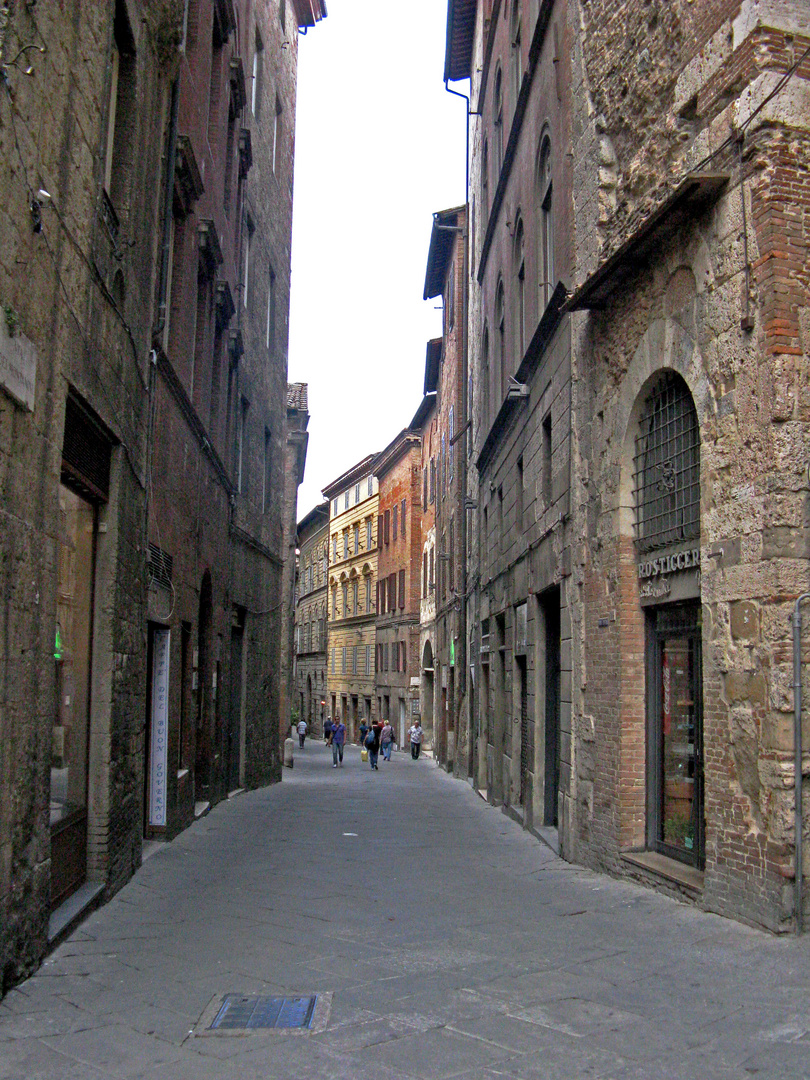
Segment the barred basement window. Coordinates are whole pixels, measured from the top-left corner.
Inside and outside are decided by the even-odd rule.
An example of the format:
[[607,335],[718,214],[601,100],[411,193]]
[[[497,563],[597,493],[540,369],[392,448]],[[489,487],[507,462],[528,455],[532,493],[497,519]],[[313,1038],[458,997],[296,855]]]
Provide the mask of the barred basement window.
[[634,484],[636,508],[636,543],[639,553],[661,548],[681,541],[699,538],[700,532],[699,432],[697,414],[688,388],[681,377],[673,373],[669,373],[656,384],[646,401],[639,424],[634,461]]

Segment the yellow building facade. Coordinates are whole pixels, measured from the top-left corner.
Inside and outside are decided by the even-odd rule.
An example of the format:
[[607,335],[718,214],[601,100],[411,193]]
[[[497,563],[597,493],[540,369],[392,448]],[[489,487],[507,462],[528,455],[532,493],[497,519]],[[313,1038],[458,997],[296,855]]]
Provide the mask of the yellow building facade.
[[376,718],[374,687],[375,671],[375,635],[378,534],[378,484],[372,470],[376,455],[370,455],[322,490],[329,503],[329,539],[327,688],[330,712],[333,717],[339,713],[347,728],[347,741],[355,741],[361,721]]

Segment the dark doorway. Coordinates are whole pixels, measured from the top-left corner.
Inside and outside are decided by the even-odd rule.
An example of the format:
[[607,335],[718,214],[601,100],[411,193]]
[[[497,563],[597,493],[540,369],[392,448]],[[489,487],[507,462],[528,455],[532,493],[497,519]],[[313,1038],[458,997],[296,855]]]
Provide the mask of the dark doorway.
[[212,695],[213,672],[212,659],[212,592],[210,575],[207,570],[202,579],[198,613],[198,630],[195,747],[195,801],[203,801],[209,798],[211,779],[210,775],[212,748],[213,704]]
[[532,768],[534,757],[533,725],[529,721],[527,664],[525,655],[516,657],[518,678],[520,733],[520,801],[527,824],[530,824],[532,800]]
[[237,608],[232,615],[229,673],[229,696],[227,714],[226,747],[226,767],[227,787],[230,792],[240,786],[241,758],[241,738],[243,703],[243,661],[244,639],[244,610]]
[[552,589],[541,598],[545,627],[545,735],[544,790],[544,825],[557,827],[558,823],[558,801],[560,770],[560,688],[561,659],[560,594],[559,589]]

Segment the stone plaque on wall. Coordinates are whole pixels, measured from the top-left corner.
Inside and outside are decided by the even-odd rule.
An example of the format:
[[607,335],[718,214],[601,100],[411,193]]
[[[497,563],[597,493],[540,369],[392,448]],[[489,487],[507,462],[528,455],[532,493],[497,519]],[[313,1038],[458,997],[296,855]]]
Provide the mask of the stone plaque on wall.
[[17,333],[14,337],[10,337],[4,315],[0,311],[0,387],[19,405],[31,412],[34,410],[37,357],[36,345],[22,334]]

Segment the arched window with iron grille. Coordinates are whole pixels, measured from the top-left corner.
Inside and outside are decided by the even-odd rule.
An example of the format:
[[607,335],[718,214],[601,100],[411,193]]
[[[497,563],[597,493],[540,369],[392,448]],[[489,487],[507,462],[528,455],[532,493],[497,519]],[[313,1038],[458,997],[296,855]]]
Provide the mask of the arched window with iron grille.
[[690,392],[684,380],[674,372],[669,372],[656,383],[645,401],[636,438],[634,463],[635,519],[635,539],[638,552],[643,553],[700,537],[700,451],[698,418]]

